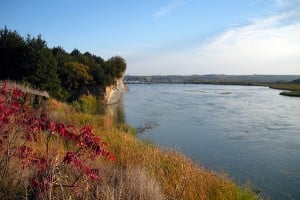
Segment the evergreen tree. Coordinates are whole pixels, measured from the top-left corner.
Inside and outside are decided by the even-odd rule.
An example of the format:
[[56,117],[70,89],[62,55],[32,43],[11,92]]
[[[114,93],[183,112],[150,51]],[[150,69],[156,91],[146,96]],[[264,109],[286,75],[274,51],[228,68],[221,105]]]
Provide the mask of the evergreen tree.
[[27,60],[28,56],[28,50],[25,42],[23,38],[15,31],[9,31],[6,27],[0,31],[0,69],[1,73],[0,74],[0,78],[3,79],[22,80],[23,77],[29,75],[31,70]]
[[46,42],[42,39],[40,35],[37,38],[28,36],[26,40],[30,57],[30,68],[33,70],[29,76],[25,77],[25,80],[35,85],[39,88],[43,90],[47,90],[52,96],[60,96],[59,92],[61,92],[60,81],[58,77],[57,70],[58,70],[56,61],[53,55],[51,50],[47,47]]

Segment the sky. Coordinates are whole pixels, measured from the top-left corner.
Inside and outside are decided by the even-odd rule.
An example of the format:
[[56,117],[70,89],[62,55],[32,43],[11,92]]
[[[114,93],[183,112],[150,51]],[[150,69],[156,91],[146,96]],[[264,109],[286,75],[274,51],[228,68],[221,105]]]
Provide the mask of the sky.
[[181,75],[204,74],[300,74],[300,0],[169,0],[0,0],[0,27],[18,31],[23,37],[28,34],[36,36],[40,33],[50,48],[60,46],[70,53],[75,47],[82,52],[88,51],[105,59],[118,55],[124,58],[127,63],[127,75]]

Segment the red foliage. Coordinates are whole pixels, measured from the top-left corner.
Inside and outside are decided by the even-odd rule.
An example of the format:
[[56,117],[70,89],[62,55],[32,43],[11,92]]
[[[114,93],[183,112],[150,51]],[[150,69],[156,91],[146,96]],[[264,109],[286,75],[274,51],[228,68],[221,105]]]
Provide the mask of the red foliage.
[[[49,119],[46,115],[35,110],[24,102],[24,93],[16,88],[10,89],[5,81],[0,90],[0,157],[14,157],[20,160],[22,164],[22,168],[29,168],[36,171],[37,177],[32,180],[32,186],[36,193],[37,198],[52,189],[55,181],[53,177],[58,174],[61,167],[61,165],[67,164],[72,166],[78,173],[78,177],[82,177],[85,176],[92,180],[98,179],[98,170],[91,169],[90,164],[97,156],[102,156],[112,160],[116,159],[111,153],[104,149],[109,144],[102,142],[100,138],[94,134],[92,128],[89,126],[85,126],[78,130],[74,125],[66,125],[62,123],[57,123]],[[29,143],[37,142],[37,134],[46,134],[49,139],[53,135],[67,141],[71,141],[77,149],[67,152],[65,156],[58,166],[52,166],[51,157],[47,155],[45,156],[29,147]],[[23,140],[23,142],[16,142],[12,145],[13,141],[11,140],[17,136]],[[67,186],[77,189],[76,181]]]

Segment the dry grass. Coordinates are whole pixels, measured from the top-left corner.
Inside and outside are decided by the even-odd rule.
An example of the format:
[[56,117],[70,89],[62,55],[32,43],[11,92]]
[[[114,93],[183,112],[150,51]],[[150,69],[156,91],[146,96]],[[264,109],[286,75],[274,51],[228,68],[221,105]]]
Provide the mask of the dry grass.
[[117,158],[116,165],[126,168],[127,167],[133,168],[137,166],[140,166],[146,169],[162,186],[164,193],[165,199],[243,199],[244,195],[249,195],[240,191],[237,186],[224,175],[217,174],[211,171],[204,169],[180,153],[173,151],[163,151],[153,146],[144,144],[131,135],[124,135],[113,132],[111,137],[106,138],[108,139],[111,145],[112,151],[116,152]]
[[[100,180],[94,181],[82,180],[82,184],[86,186],[80,190],[79,196],[76,196],[71,189],[65,188],[56,188],[53,192],[52,199],[92,199],[115,200],[132,200],[130,199],[146,200],[150,199],[157,200],[165,199],[176,200],[192,199],[199,200],[203,199],[214,200],[243,200],[257,199],[252,192],[247,189],[242,189],[232,182],[226,175],[217,173],[203,168],[199,165],[179,152],[171,150],[167,151],[163,151],[153,145],[145,143],[137,139],[132,129],[125,125],[115,126],[109,117],[76,112],[73,108],[63,103],[50,99],[47,106],[47,111],[51,119],[80,126],[90,124],[94,129],[95,133],[99,135],[102,139],[110,144],[109,149],[116,157],[116,161],[109,161],[102,159],[97,159],[94,165],[99,171]],[[28,198],[28,182],[33,175],[30,169],[19,171],[6,179],[1,181],[0,190],[0,199],[24,199]],[[62,159],[69,147],[62,141],[54,137],[50,142],[49,153],[55,162]],[[41,153],[45,153],[45,142],[46,136],[41,135],[39,141],[33,148]],[[76,176],[66,167],[62,175],[71,179]],[[11,167],[11,171],[16,170],[16,166],[21,166],[16,159]]]
[[109,164],[105,164],[101,169],[101,180],[97,184],[93,184],[92,188],[92,192],[87,193],[86,197],[90,199],[118,200],[130,200],[134,199],[139,200],[152,200],[150,199],[160,200],[164,199],[162,190],[158,182],[152,177],[149,174],[145,169],[141,168],[118,168]]
[[[33,89],[32,86],[33,85],[29,85],[24,83],[18,83],[14,81],[9,80],[8,83],[10,84],[8,84],[10,88],[17,88],[21,90],[22,92],[40,96],[44,97],[48,99],[50,97],[47,91],[42,91],[36,88],[37,89]],[[3,85],[3,81],[0,81],[0,85]]]
[[[99,193],[94,193],[94,197],[101,197],[101,199],[198,199],[225,199],[231,200],[238,199],[256,199],[252,192],[247,189],[242,189],[232,182],[226,175],[217,173],[203,168],[199,165],[179,152],[171,150],[167,151],[163,151],[153,145],[144,143],[136,138],[134,134],[128,134],[129,129],[119,128],[114,126],[112,121],[109,117],[85,114],[76,112],[68,106],[51,99],[48,104],[48,111],[51,117],[55,117],[60,120],[68,121],[79,125],[88,124],[92,126],[96,133],[100,135],[102,139],[110,144],[109,150],[115,154],[117,160],[113,163],[99,162],[98,165],[104,169],[100,175],[103,181],[96,189]],[[151,192],[153,196],[146,196]]]

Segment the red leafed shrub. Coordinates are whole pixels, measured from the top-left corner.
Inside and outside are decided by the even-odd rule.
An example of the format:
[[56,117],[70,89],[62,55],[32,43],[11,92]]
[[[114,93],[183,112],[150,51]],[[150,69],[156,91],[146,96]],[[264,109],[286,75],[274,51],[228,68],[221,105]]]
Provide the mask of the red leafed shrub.
[[[10,89],[7,82],[5,81],[0,90],[0,183],[1,185],[5,178],[16,170],[10,170],[12,165],[15,165],[15,159],[22,166],[12,166],[19,170],[31,170],[33,175],[30,181],[31,192],[37,198],[50,198],[54,188],[58,187],[60,188],[64,187],[71,188],[76,192],[80,186],[80,180],[83,179],[95,180],[99,178],[97,169],[92,169],[93,161],[98,157],[104,157],[114,161],[114,156],[105,149],[107,143],[101,141],[99,137],[94,134],[91,126],[86,126],[79,129],[75,126],[58,123],[50,120],[47,115],[39,111],[35,110],[25,102],[23,92],[16,88]],[[50,145],[50,139],[59,139],[71,145],[63,156],[60,156],[61,161],[57,160],[58,156],[49,153]],[[76,176],[72,179],[64,178],[62,174],[65,169],[73,169]],[[46,138],[43,144],[45,152],[40,152],[33,144],[40,146],[39,140],[40,136]]]

